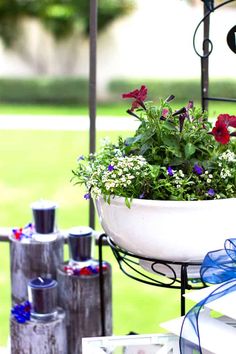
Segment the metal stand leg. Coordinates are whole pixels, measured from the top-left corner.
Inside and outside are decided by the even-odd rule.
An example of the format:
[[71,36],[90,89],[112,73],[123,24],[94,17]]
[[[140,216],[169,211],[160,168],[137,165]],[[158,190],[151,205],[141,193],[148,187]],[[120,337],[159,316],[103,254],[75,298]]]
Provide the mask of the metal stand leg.
[[106,326],[105,319],[105,309],[104,290],[104,283],[103,264],[102,248],[103,242],[103,238],[107,238],[105,234],[101,234],[103,235],[100,235],[98,241],[99,259],[99,277],[100,295],[100,302],[101,318],[101,322],[102,336],[104,336],[106,335],[105,330]]
[[185,314],[185,296],[184,298],[185,291],[187,287],[188,282],[187,271],[187,266],[185,265],[181,265],[181,316],[184,316]]

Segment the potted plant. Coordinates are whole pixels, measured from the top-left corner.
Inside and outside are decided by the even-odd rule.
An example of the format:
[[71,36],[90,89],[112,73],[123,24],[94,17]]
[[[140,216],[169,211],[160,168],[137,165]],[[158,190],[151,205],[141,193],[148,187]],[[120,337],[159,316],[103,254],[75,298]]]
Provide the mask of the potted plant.
[[234,217],[236,208],[236,145],[234,140],[236,124],[236,116],[221,113],[213,126],[207,119],[207,114],[194,106],[191,100],[186,107],[176,111],[171,108],[172,95],[165,100],[161,100],[158,106],[150,101],[146,101],[147,89],[144,85],[140,88],[122,95],[124,99],[132,99],[132,107],[126,111],[140,122],[139,126],[132,136],[125,139],[119,138],[116,143],[106,142],[99,151],[86,157],[82,156],[78,159],[78,166],[73,172],[76,183],[83,184],[87,187],[86,200],[93,196],[103,229],[120,247],[141,256],[174,261],[201,261],[208,251],[222,247],[222,242],[227,238],[236,236],[236,227]]

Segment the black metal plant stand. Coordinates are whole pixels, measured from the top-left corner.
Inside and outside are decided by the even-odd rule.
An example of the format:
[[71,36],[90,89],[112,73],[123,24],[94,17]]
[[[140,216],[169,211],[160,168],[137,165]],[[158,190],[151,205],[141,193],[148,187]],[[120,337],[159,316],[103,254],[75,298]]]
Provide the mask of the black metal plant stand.
[[[208,110],[208,101],[231,102],[236,102],[236,98],[231,97],[233,98],[217,97],[209,96],[209,58],[213,50],[213,43],[210,38],[210,18],[213,13],[224,6],[230,4],[236,0],[226,0],[215,6],[215,0],[202,0],[204,7],[204,16],[198,24],[194,32],[193,39],[193,47],[196,54],[200,57],[201,63],[201,98],[202,110]],[[203,36],[202,49],[200,52],[197,48],[196,43],[196,38],[199,28],[203,23]]]
[[[112,241],[112,240],[107,234],[101,234],[98,240],[100,275],[100,289],[101,309],[102,335],[105,335],[105,322],[104,283],[102,265],[103,259],[102,248],[104,244],[108,244],[112,250],[113,254],[117,261],[122,272],[126,275],[133,279],[146,284],[161,287],[173,289],[180,289],[180,304],[181,316],[185,315],[185,299],[184,295],[186,290],[199,289],[207,285],[201,281],[200,277],[192,276],[190,270],[195,269],[195,273],[199,271],[201,264],[200,262],[177,262],[144,257],[134,254],[122,249]],[[145,271],[144,267],[141,266],[142,262],[148,262],[149,267],[149,271]]]

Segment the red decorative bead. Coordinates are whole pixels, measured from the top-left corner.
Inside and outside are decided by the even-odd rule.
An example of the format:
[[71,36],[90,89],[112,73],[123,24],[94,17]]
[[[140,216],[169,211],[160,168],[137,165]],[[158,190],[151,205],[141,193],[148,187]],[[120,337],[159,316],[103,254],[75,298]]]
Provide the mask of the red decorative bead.
[[87,267],[83,267],[85,268],[80,269],[80,275],[89,275],[93,274],[90,269],[87,268]]
[[69,275],[73,275],[73,271],[72,267],[68,266],[64,266],[64,271]]
[[102,264],[102,269],[105,270],[109,269],[108,268],[108,265],[105,263]]

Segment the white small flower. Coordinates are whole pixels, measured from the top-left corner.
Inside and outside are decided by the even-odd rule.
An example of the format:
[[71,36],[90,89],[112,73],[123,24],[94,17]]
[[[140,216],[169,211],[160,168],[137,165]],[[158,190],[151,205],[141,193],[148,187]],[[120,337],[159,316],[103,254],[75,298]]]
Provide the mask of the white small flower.
[[224,154],[223,152],[219,158],[220,160],[224,160],[228,162],[235,162],[236,160],[236,155],[234,154],[235,153],[229,150],[228,150],[224,152]]
[[230,170],[226,169],[222,169],[220,175],[220,177],[224,179],[228,177],[231,177],[231,173]]
[[211,179],[209,177],[207,180],[207,183],[211,183]]
[[128,179],[132,179],[134,177],[129,173],[127,176]]

